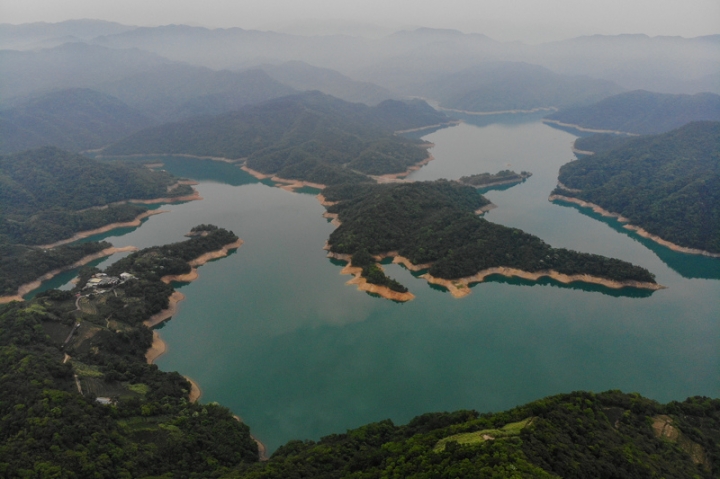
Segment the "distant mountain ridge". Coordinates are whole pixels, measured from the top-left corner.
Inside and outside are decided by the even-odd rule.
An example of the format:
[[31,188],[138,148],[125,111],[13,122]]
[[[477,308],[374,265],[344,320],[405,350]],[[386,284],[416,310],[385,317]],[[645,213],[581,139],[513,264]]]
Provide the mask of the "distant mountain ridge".
[[387,99],[400,99],[400,95],[389,90],[369,82],[359,82],[331,69],[315,67],[299,60],[275,65],[261,65],[257,67],[265,72],[271,77],[280,82],[298,90],[317,90],[347,101],[364,103],[368,105],[373,106]]
[[272,100],[236,111],[212,117],[198,117],[184,122],[169,124],[141,131],[105,149],[103,155],[160,154],[184,154],[246,160],[247,166],[264,174],[324,184],[367,181],[366,175],[377,175],[403,172],[409,167],[427,158],[427,152],[417,141],[394,135],[394,131],[433,125],[449,121],[448,117],[421,101],[404,102],[388,100],[374,107],[348,102],[317,92],[309,92]]
[[417,93],[438,100],[441,106],[446,108],[479,112],[514,110],[528,110],[537,108],[558,107],[587,104],[623,91],[623,88],[609,81],[580,76],[559,75],[541,66],[518,62],[486,62],[456,73],[444,76],[417,88]]
[[138,111],[128,106],[117,98],[90,89],[76,88],[53,92],[29,101],[8,110],[0,111],[0,153],[5,154],[50,145],[74,152],[101,147],[142,129],[151,126],[154,122]]
[[620,131],[638,134],[654,134],[673,130],[693,121],[720,121],[720,96],[712,93],[700,93],[693,95],[674,95],[638,90],[622,93],[602,100],[592,105],[579,107],[557,112],[546,117],[547,119],[591,129]]

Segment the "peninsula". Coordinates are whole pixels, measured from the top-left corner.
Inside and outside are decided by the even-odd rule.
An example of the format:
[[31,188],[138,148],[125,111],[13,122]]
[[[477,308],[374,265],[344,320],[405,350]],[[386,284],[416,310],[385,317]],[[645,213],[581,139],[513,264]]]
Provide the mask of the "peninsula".
[[549,276],[561,282],[579,281],[599,284],[613,288],[630,287],[654,290],[661,288],[649,271],[621,260],[559,248],[553,248],[536,237],[516,229],[495,224],[477,216],[476,212],[491,203],[473,187],[446,180],[431,182],[383,184],[353,184],[326,188],[323,192],[323,202],[329,214],[336,216],[340,224],[330,236],[327,247],[332,255],[362,269],[362,275],[368,282],[387,287],[397,292],[407,292],[406,288],[384,275],[376,262],[387,256],[413,270],[427,270],[425,277],[429,282],[446,286],[457,298],[467,294],[469,284],[483,281],[489,274],[504,274],[536,279],[542,276]]

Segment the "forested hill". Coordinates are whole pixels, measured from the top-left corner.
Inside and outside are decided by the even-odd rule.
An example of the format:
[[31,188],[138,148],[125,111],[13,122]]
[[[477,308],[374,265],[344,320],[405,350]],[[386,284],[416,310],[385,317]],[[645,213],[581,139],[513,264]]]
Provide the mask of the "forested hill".
[[0,199],[7,214],[32,214],[40,210],[56,207],[72,210],[77,210],[129,199],[147,199],[167,196],[169,187],[178,180],[165,171],[152,171],[146,168],[129,164],[109,164],[51,147],[44,147],[11,155],[0,156],[0,177],[3,182]]
[[559,181],[567,187],[581,191],[555,190],[558,194],[580,198],[627,217],[630,222],[664,239],[682,246],[720,253],[720,122],[696,122],[664,134],[626,140],[619,147],[568,163],[560,169]]
[[431,263],[429,273],[433,276],[446,279],[455,279],[471,276],[485,269],[495,267],[509,267],[531,272],[553,270],[567,275],[584,274],[620,281],[632,280],[654,283],[654,276],[645,269],[620,260],[563,249],[552,248],[540,239],[517,229],[492,223],[476,215],[475,210],[489,203],[475,188],[445,180],[379,185],[368,184],[349,185],[327,188],[323,193],[326,200],[339,202],[327,208],[329,212],[338,214],[341,224],[331,235],[328,241],[332,252],[354,255],[365,250],[374,255],[397,251],[416,265]]
[[72,264],[85,256],[111,246],[106,243],[87,243],[61,246],[48,251],[32,245],[44,245],[71,238],[75,233],[96,229],[114,223],[130,222],[146,211],[147,207],[135,204],[109,204],[125,200],[183,196],[193,192],[189,185],[176,185],[177,179],[165,171],[156,172],[136,165],[108,164],[51,147],[37,149],[0,157],[0,265],[0,295],[14,295],[20,285],[33,281],[48,272]]
[[680,127],[692,121],[720,121],[720,95],[709,93],[698,93],[694,95],[678,94],[664,94],[640,90],[623,93],[602,100],[592,105],[563,110],[545,117],[548,119],[592,129],[619,131],[640,134],[654,134],[666,132]]
[[0,153],[10,153],[50,145],[72,151],[78,151],[95,148],[99,148],[153,124],[151,120],[138,111],[128,106],[118,99],[89,89],[76,88],[53,92],[25,102],[11,109],[0,111]]
[[[99,271],[88,268],[81,271],[81,280],[74,291],[48,291],[27,302],[17,302],[0,306],[0,473],[1,477],[112,478],[137,478],[168,474],[174,477],[211,477],[245,462],[258,461],[258,448],[250,436],[248,427],[235,419],[229,410],[216,404],[202,405],[188,402],[191,385],[178,372],[162,372],[154,365],[146,364],[146,352],[153,342],[153,334],[142,322],[167,306],[173,287],[161,281],[159,274],[181,274],[190,272],[189,260],[238,240],[232,232],[205,226],[208,235],[193,237],[183,242],[141,250],[114,264],[106,273],[115,276],[128,272],[119,284],[89,290],[83,289],[91,274]],[[105,398],[106,404],[96,401],[98,397]]]
[[635,394],[608,391],[600,394],[581,392],[550,397],[495,414],[478,414],[475,410],[425,414],[412,419],[407,425],[397,426],[386,420],[323,438],[319,441],[292,441],[276,451],[268,462],[240,467],[238,471],[222,476],[226,479],[270,479],[303,478],[326,479],[351,478],[538,478],[664,478],[671,479],[711,478],[720,476],[720,454],[717,447],[717,436],[720,429],[720,400],[698,397],[663,405]]
[[141,131],[105,149],[103,153],[109,155],[126,155],[140,153],[163,153],[221,157],[234,159],[247,158],[247,166],[263,173],[277,175],[281,177],[330,184],[362,180],[365,174],[399,173],[427,157],[427,152],[419,146],[419,142],[394,135],[393,131],[409,129],[446,122],[448,118],[421,101],[403,102],[388,100],[374,107],[346,102],[318,92],[309,92],[270,101],[234,112],[213,117],[204,117]]

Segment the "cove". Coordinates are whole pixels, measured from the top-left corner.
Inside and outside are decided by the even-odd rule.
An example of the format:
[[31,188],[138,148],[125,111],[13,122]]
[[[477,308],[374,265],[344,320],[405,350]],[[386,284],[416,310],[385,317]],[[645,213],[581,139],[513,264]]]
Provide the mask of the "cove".
[[170,350],[156,362],[164,370],[175,370],[196,380],[203,390],[202,402],[218,401],[243,418],[271,451],[291,439],[314,439],[388,417],[399,424],[425,412],[471,408],[483,411],[498,411],[548,395],[582,389],[635,391],[663,402],[693,395],[720,396],[720,282],[712,272],[719,260],[701,257],[696,265],[678,269],[630,232],[623,232],[576,209],[553,204],[546,199],[555,185],[559,166],[575,158],[570,148],[575,136],[542,124],[539,119],[514,116],[476,125],[465,123],[422,136],[436,145],[431,151],[436,159],[410,176],[417,181],[510,169],[531,171],[533,176],[520,185],[487,191],[486,196],[499,207],[486,214],[486,219],[535,234],[553,246],[613,256],[648,268],[667,289],[649,294],[611,294],[598,288],[498,278],[473,286],[471,295],[459,300],[395,264],[384,265],[388,274],[407,286],[417,299],[401,304],[376,298],[345,285],[349,277],[340,275],[341,265],[326,258],[322,246],[334,227],[321,216],[324,210],[311,192],[291,193],[259,182],[232,165],[184,158],[157,158],[171,172],[198,180],[203,200],[161,207],[171,212],[152,217],[139,228],[101,236],[116,245],[143,247],[182,240],[192,226],[208,222],[232,230],[246,242],[234,255],[201,266],[198,281],[178,287],[187,296],[178,313],[160,331]]

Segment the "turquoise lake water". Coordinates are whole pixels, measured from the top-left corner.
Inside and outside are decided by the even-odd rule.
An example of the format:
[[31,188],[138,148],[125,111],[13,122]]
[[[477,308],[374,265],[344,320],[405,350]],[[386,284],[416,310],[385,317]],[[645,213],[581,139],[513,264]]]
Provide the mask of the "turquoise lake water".
[[[198,281],[178,287],[187,297],[176,316],[160,330],[170,350],[157,361],[162,370],[176,370],[198,381],[204,393],[201,402],[218,401],[243,418],[271,451],[291,439],[312,439],[387,418],[401,424],[424,412],[472,408],[483,412],[501,410],[549,395],[578,390],[637,392],[663,402],[698,395],[720,397],[720,260],[671,252],[622,228],[618,223],[569,206],[547,202],[561,165],[575,158],[570,149],[575,136],[542,124],[536,116],[508,116],[492,119],[484,118],[433,132],[423,138],[436,144],[431,151],[436,159],[409,177],[419,181],[512,169],[534,173],[525,183],[485,194],[498,207],[485,216],[491,221],[520,228],[556,246],[617,257],[648,268],[667,289],[652,293],[630,290],[614,291],[603,288],[499,278],[474,286],[470,295],[459,300],[395,265],[386,265],[387,273],[408,287],[417,299],[403,304],[376,298],[344,284],[350,277],[340,275],[341,265],[326,258],[322,248],[333,227],[321,216],[324,210],[311,192],[292,193],[261,183],[231,164],[189,159],[162,159],[170,172],[198,180],[203,201],[160,207],[168,212],[150,218],[139,228],[120,230],[91,239],[105,239],[117,246],[133,245],[142,247],[184,240],[183,234],[199,223],[212,223],[235,231],[246,243],[234,254],[201,267]],[[73,275],[69,274],[49,284],[60,287]],[[101,268],[118,257],[99,262]]]

